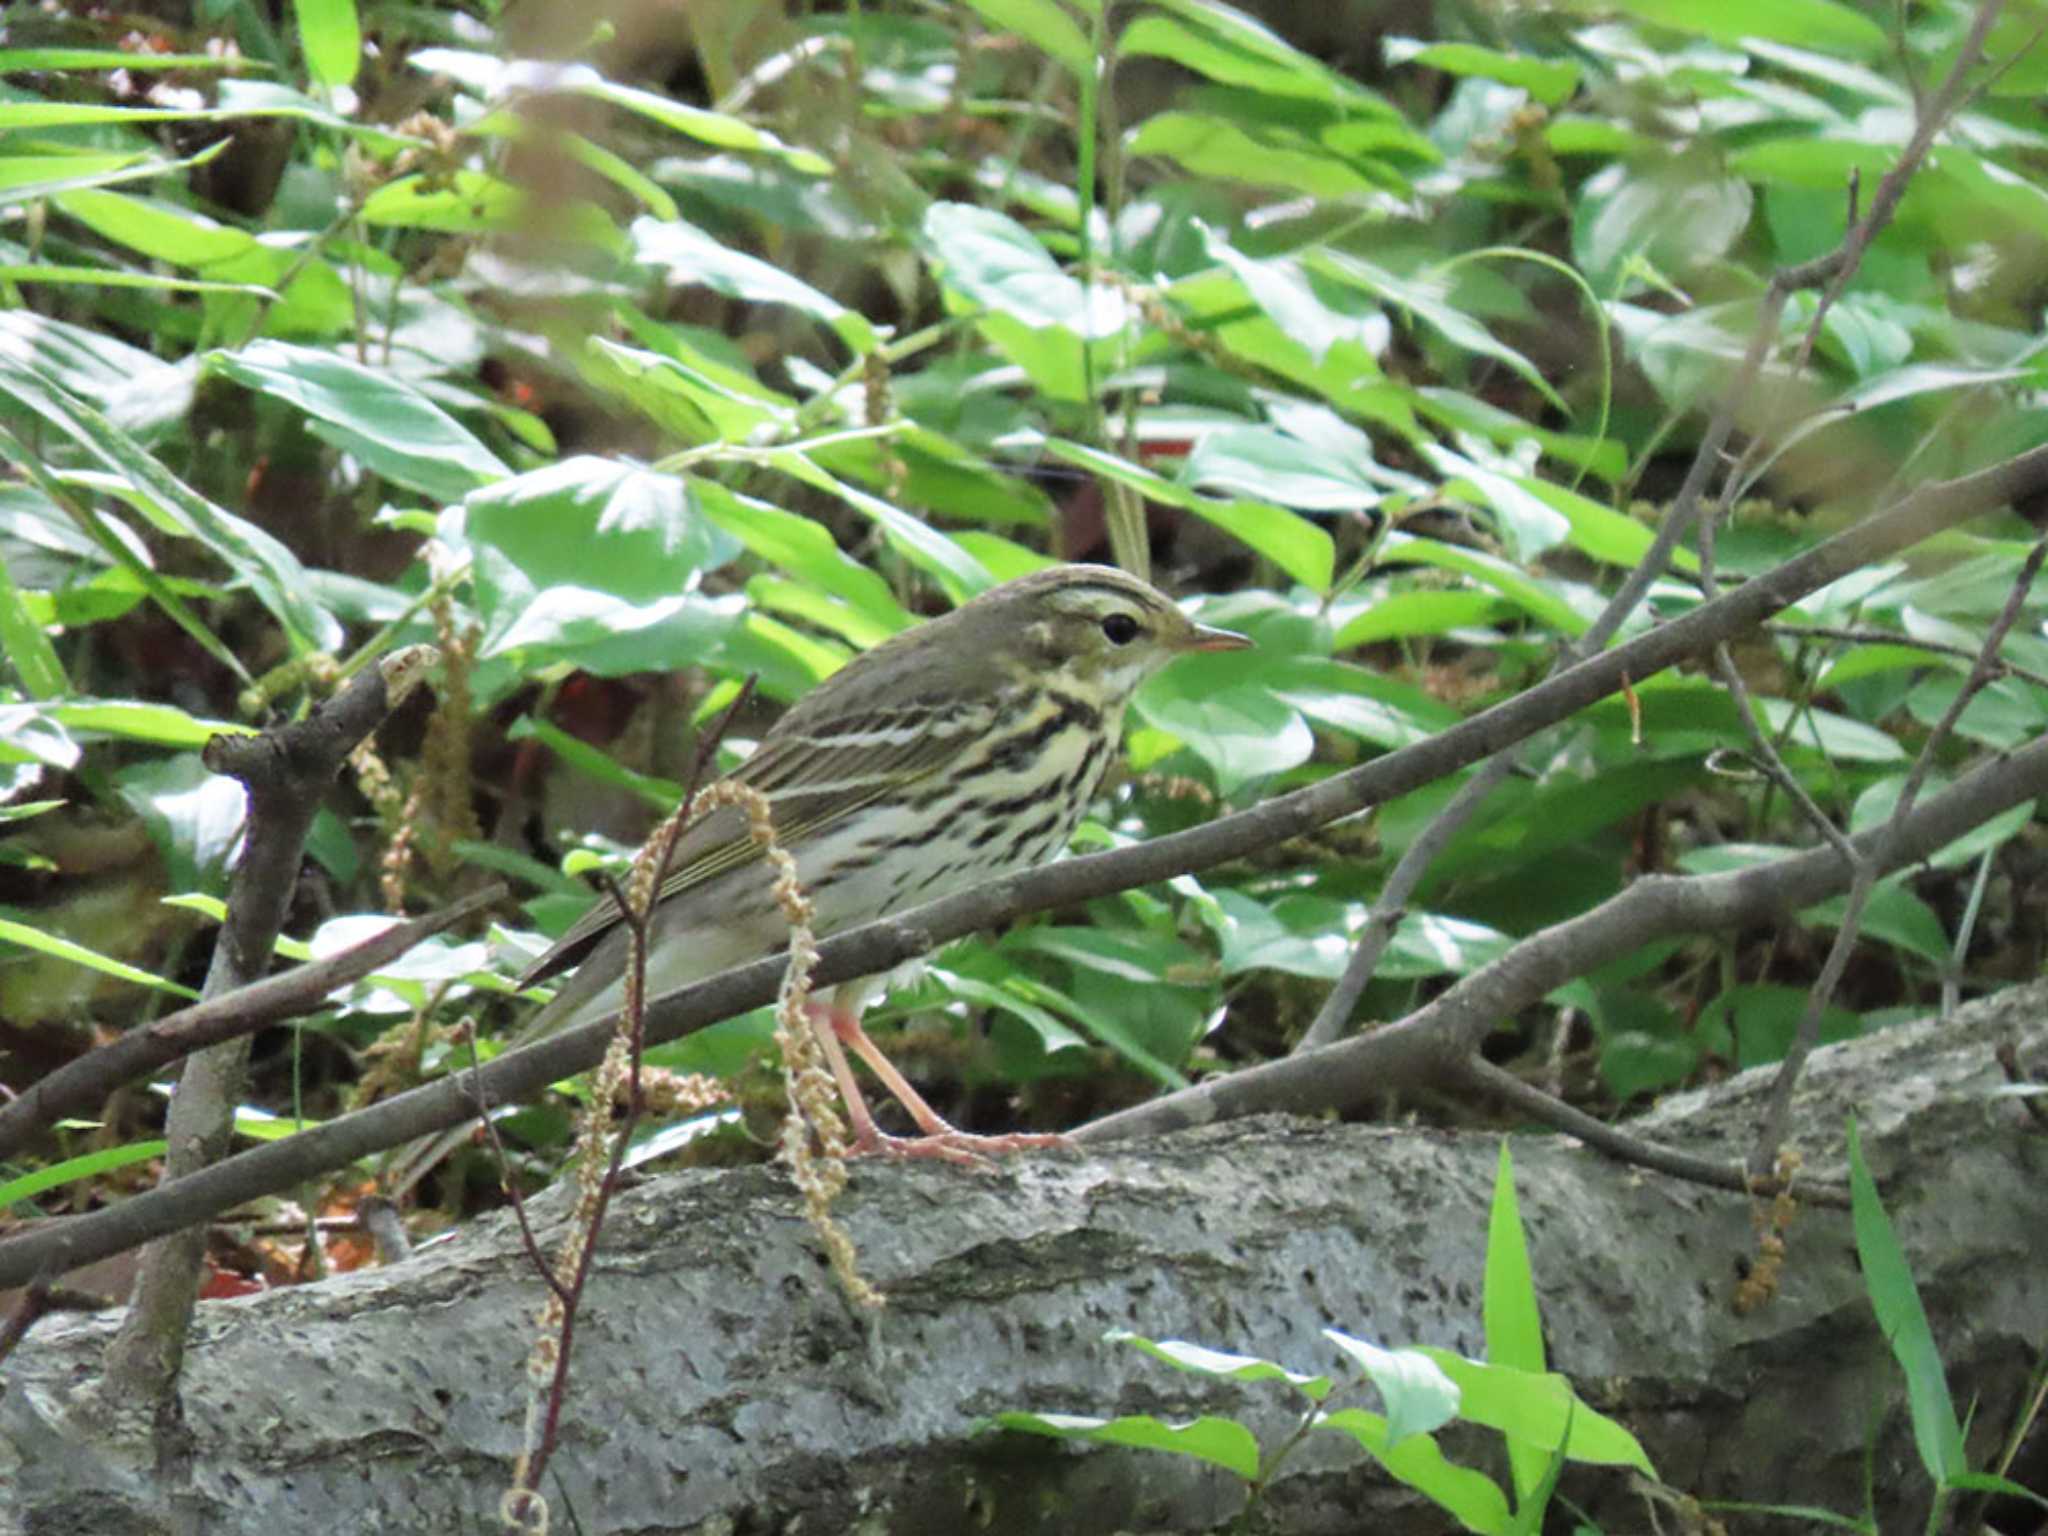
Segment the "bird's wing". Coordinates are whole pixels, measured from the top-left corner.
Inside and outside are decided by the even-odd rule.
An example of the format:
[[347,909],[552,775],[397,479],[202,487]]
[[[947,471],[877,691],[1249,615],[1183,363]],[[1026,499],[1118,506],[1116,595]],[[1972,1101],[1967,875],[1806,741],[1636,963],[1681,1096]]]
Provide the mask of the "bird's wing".
[[[792,851],[875,801],[931,775],[955,757],[964,735],[980,734],[965,711],[944,713],[948,731],[934,732],[924,710],[844,723],[844,729],[772,731],[753,755],[729,776],[766,794],[778,842]],[[656,898],[658,904],[763,858],[762,846],[752,837],[744,811],[727,805],[692,822],[679,839]],[[610,895],[602,897],[519,977],[523,987],[576,965],[622,917]]]

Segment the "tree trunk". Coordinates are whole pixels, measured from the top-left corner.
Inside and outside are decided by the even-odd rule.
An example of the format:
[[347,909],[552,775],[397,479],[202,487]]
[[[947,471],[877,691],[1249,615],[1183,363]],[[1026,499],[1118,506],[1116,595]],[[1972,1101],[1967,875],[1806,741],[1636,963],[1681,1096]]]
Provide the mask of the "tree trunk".
[[[651,1180],[619,1199],[576,1332],[569,1407],[548,1487],[555,1529],[591,1532],[778,1531],[1184,1531],[1217,1528],[1244,1507],[1239,1481],[1175,1456],[974,1432],[978,1418],[1005,1409],[1244,1418],[1270,1450],[1296,1422],[1300,1400],[1272,1386],[1221,1388],[1102,1339],[1112,1327],[1195,1341],[1346,1379],[1322,1329],[1481,1354],[1481,1267],[1499,1137],[1262,1120],[1086,1156],[1019,1157],[985,1177],[931,1165],[862,1165],[837,1209],[888,1306],[872,1329],[843,1302],[787,1182],[774,1170],[690,1172]],[[89,1389],[114,1316],[46,1321],[9,1364],[0,1405],[0,1531],[292,1536],[333,1531],[471,1532],[490,1529],[520,1441],[529,1322],[541,1294],[507,1219],[489,1219],[399,1265],[200,1310],[181,1385],[192,1463],[159,1470],[119,1438]],[[1685,1494],[1863,1510],[1867,1474],[1886,1528],[1923,1520],[1932,1489],[1914,1454],[1902,1379],[1866,1302],[1846,1210],[1801,1208],[1774,1301],[1738,1316],[1730,1297],[1756,1249],[1750,1201],[1624,1167],[1557,1137],[1515,1137],[1512,1149],[1553,1364],[1640,1436],[1666,1482]],[[1993,1048],[2010,1039],[2036,1068],[2048,1051],[2047,984],[1817,1053],[1798,1101],[1805,1177],[1842,1184],[1843,1122],[1852,1111],[1919,1280],[1979,1468],[2009,1431],[2048,1332],[2048,1143],[2000,1084]],[[1450,1519],[1373,1471],[1348,1437],[1314,1434],[1290,1458],[1248,1527],[1293,1533],[1447,1529]],[[1633,1129],[1696,1152],[1739,1159],[1763,1106],[1767,1073],[1670,1099]],[[1580,1468],[1564,1484],[1576,1503],[1629,1529],[1650,1521],[1625,1473]],[[1497,1473],[1497,1444],[1453,1434],[1447,1452]]]

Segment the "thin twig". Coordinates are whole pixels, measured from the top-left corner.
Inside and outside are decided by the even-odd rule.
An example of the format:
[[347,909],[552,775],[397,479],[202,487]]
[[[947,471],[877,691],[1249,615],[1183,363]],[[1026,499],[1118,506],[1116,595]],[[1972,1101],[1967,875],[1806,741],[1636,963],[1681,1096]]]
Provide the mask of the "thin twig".
[[[1315,783],[1180,832],[1022,872],[838,934],[819,945],[817,985],[883,972],[946,941],[1026,915],[1173,878],[1271,847],[1448,776],[1620,689],[1698,654],[1727,634],[1746,632],[1826,584],[1981,513],[2048,488],[2048,444],[1972,474],[1926,486],[1722,596],[1605,651],[1524,692],[1427,738]],[[471,1113],[461,1084],[443,1082],[408,1091],[284,1140],[261,1145],[171,1186],[0,1241],[0,1285],[23,1284],[56,1255],[69,1265],[90,1262],[266,1194],[292,1188],[310,1175],[447,1128]],[[648,1042],[671,1040],[774,999],[786,968],[780,959],[765,959],[708,977],[649,1005]],[[523,1096],[586,1069],[601,1055],[611,1027],[602,1020],[504,1054],[484,1067],[483,1081],[495,1099]],[[2025,746],[1923,806],[1946,842],[2012,804],[2043,792],[2028,775],[2044,771],[2042,755]],[[1382,1032],[1275,1065],[1293,1067],[1382,1039]],[[1839,872],[1841,859],[1828,849],[1825,862]]]
[[2028,594],[2048,552],[2048,538],[2031,548],[2000,612],[1987,635],[1976,665],[1926,739],[1900,790],[1896,805],[1868,859],[1858,861],[1833,941],[1776,1078],[1765,1118],[1747,1165],[1757,1177],[1774,1166],[1789,1129],[1792,1096],[1802,1069],[1819,1040],[1822,1018],[1835,993],[1859,936],[1863,909],[1878,877],[1892,865],[1895,845],[1933,766],[1936,755],[1969,703],[1996,676],[1998,650],[2022,612]]
[[[1907,648],[1974,663],[1981,653],[1981,648],[1927,639],[1885,630],[1803,623],[1775,622],[1763,626],[1767,633],[1786,638],[1827,640],[1853,644]],[[2048,690],[2048,675],[2022,667],[2002,658],[1997,671],[2001,677],[2011,677]]]
[[[1714,1188],[1743,1193],[1755,1192],[1755,1183],[1739,1162],[1699,1157],[1657,1145],[1628,1134],[1568,1104],[1475,1053],[1463,1059],[1459,1071],[1471,1088],[1493,1095],[1518,1112],[1576,1138],[1624,1162]],[[1814,1203],[1848,1208],[1848,1191],[1801,1181],[1800,1194]]]
[[395,961],[428,938],[458,924],[504,898],[507,887],[496,882],[435,913],[400,923],[339,953],[251,983],[176,1012],[69,1061],[0,1107],[0,1156],[13,1151],[64,1116],[82,1114],[121,1087],[195,1051],[317,1010],[329,995]]

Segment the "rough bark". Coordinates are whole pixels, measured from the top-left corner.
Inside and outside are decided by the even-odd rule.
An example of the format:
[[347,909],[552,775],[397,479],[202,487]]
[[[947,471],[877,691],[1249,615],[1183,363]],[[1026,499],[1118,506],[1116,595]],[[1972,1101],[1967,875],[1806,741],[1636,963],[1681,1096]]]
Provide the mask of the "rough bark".
[[[977,1417],[1005,1408],[1243,1416],[1271,1446],[1293,1420],[1273,1390],[1221,1390],[1101,1340],[1115,1326],[1342,1372],[1320,1328],[1480,1352],[1481,1258],[1498,1137],[1264,1121],[1081,1156],[1019,1158],[988,1177],[937,1166],[864,1166],[839,1208],[889,1306],[872,1335],[839,1299],[791,1190],[774,1171],[696,1172],[654,1179],[620,1199],[583,1315],[554,1503],[557,1528],[602,1533],[819,1530],[1092,1532],[1212,1529],[1242,1508],[1239,1484],[1174,1457],[973,1433]],[[10,1365],[0,1400],[0,1531],[123,1533],[185,1530],[277,1536],[333,1530],[486,1531],[519,1441],[526,1324],[540,1293],[506,1221],[491,1220],[394,1267],[202,1309],[182,1379],[192,1481],[175,1489],[77,1413],[113,1318],[47,1321]],[[1640,1435],[1666,1481],[1685,1493],[1861,1509],[1867,1467],[1886,1529],[1922,1519],[1930,1491],[1914,1457],[1901,1380],[1865,1303],[1846,1211],[1801,1212],[1777,1300],[1739,1317],[1729,1299],[1754,1242],[1748,1201],[1618,1166],[1560,1137],[1515,1138],[1518,1183],[1555,1366]],[[2048,1332],[2048,1143],[1998,1085],[1994,1047],[2011,1039],[2037,1071],[2048,1048],[2048,985],[2039,984],[1816,1055],[1796,1119],[1810,1175],[1841,1180],[1842,1123],[1852,1110],[1925,1294],[1958,1404],[1973,1407],[1973,1466],[2007,1430]],[[1370,1470],[1347,1440],[1313,1435],[1253,1518],[1254,1530],[1443,1530],[1449,1522]],[[1666,1103],[1635,1128],[1670,1143],[1732,1157],[1754,1131],[1769,1075],[1752,1074]],[[1586,1470],[1566,1482],[1574,1499],[1631,1529],[1649,1522],[1622,1474]],[[1476,1437],[1452,1452],[1490,1466],[1495,1449]]]

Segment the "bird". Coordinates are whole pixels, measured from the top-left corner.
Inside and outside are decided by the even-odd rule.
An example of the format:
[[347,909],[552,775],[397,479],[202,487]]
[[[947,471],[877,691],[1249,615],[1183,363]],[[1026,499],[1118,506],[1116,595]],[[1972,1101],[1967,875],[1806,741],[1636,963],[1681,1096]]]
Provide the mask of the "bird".
[[[767,797],[778,842],[792,855],[820,937],[1043,863],[1065,848],[1117,755],[1126,705],[1143,682],[1181,654],[1244,649],[1246,637],[1196,623],[1151,584],[1109,565],[1059,564],[995,585],[949,613],[907,630],[849,661],[785,712],[730,776]],[[738,807],[722,806],[691,823],[678,840],[658,890],[647,946],[645,995],[651,998],[784,948],[788,934],[762,853]],[[850,1152],[980,1162],[983,1155],[1064,1143],[1054,1136],[976,1136],[955,1129],[930,1107],[860,1027],[860,1011],[887,979],[876,975],[840,985],[811,1022],[849,1113]],[[604,896],[523,972],[522,988],[568,972],[557,992],[515,1039],[518,1045],[612,1014],[622,1005],[630,939],[613,896]],[[850,1048],[907,1111],[919,1134],[900,1138],[880,1130],[846,1061]],[[399,1196],[470,1133],[466,1127],[415,1143],[386,1176],[387,1191]]]

